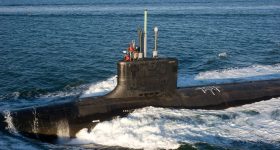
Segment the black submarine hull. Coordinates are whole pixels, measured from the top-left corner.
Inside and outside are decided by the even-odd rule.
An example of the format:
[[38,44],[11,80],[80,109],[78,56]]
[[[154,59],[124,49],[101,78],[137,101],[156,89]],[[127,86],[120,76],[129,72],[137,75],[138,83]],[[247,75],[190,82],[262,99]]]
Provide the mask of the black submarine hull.
[[[234,106],[270,99],[276,97],[280,97],[280,79],[274,80],[255,81],[239,83],[222,84],[177,88],[177,59],[161,59],[157,60],[148,60],[136,62],[119,62],[118,69],[118,85],[112,92],[104,96],[99,97],[75,98],[70,102],[53,104],[46,106],[32,107],[11,111],[8,113],[0,115],[1,122],[0,127],[4,130],[9,127],[15,128],[16,131],[26,136],[39,139],[45,141],[51,142],[59,137],[64,138],[74,138],[77,132],[84,128],[92,129],[97,123],[111,119],[117,116],[123,116],[135,109],[148,106],[168,108],[189,108],[194,109],[198,108],[205,109],[222,109]],[[7,121],[8,116],[11,119]]]

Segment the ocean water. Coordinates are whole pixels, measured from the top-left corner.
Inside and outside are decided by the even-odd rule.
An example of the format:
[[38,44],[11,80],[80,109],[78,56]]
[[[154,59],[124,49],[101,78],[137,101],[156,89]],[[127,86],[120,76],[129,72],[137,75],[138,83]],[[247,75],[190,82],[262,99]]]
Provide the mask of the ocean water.
[[10,123],[9,133],[0,131],[0,149],[87,149],[94,148],[101,149],[105,148],[109,149],[113,148],[166,149],[280,149],[280,98],[274,98],[270,100],[222,110],[205,110],[169,109],[150,107],[135,110],[126,117],[100,123],[89,133],[83,130],[77,134],[77,138],[69,140],[61,140],[56,143],[45,143],[23,137],[13,128],[9,114],[9,110],[23,107],[50,103],[56,101],[67,101],[67,97],[79,95],[82,97],[103,95],[111,91],[116,85],[116,61],[122,59],[122,52],[127,46],[130,41],[137,38],[136,28],[143,25],[143,9],[149,9],[148,35],[148,56],[153,48],[153,26],[159,26],[159,57],[177,57],[179,61],[179,79],[178,83],[179,87],[217,83],[240,82],[254,80],[260,80],[280,78],[280,1],[276,0],[263,1],[259,0],[249,1],[241,0],[237,1],[229,0],[173,0],[151,1],[145,0],[140,2],[124,0],[115,1],[87,0],[51,0],[47,1],[39,0],[0,0],[0,111],[6,115],[6,121]]

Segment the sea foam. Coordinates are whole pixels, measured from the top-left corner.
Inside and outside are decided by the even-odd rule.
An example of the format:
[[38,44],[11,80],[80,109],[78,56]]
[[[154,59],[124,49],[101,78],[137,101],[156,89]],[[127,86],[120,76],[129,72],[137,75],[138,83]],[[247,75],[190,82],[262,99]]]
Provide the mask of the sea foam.
[[99,96],[106,94],[113,90],[117,85],[117,76],[114,76],[104,81],[92,84],[91,84],[87,90],[85,90],[81,96],[82,97]]
[[[280,98],[274,98],[268,101],[264,101],[239,107],[231,108],[224,110],[201,110],[179,109],[173,109],[149,107],[138,109],[133,112],[126,117],[122,118],[117,118],[110,121],[106,121],[98,124],[91,132],[87,132],[88,130],[84,129],[77,133],[77,138],[71,141],[67,144],[85,144],[92,143],[111,146],[119,146],[140,149],[158,149],[162,148],[167,149],[171,149],[178,148],[182,142],[189,143],[206,142],[210,144],[226,147],[234,147],[237,142],[239,141],[251,143],[257,143],[261,141],[265,143],[277,144],[280,139],[280,115],[279,111],[280,103]],[[249,147],[240,147],[244,149]]]
[[195,78],[196,80],[200,80],[219,79],[227,79],[238,78],[257,77],[258,75],[258,79],[264,79],[260,76],[272,75],[274,74],[278,77],[279,77],[280,71],[280,64],[277,64],[273,65],[256,65],[248,67],[240,68],[233,68],[222,70],[217,70],[202,72],[198,74]]
[[[251,148],[259,143],[271,144],[279,148],[280,134],[280,98],[272,98],[274,99],[222,110],[175,109],[148,107],[135,110],[126,117],[122,118],[116,118],[110,121],[101,122],[89,133],[87,129],[83,129],[76,135],[77,137],[66,144],[85,144],[92,143],[110,146],[116,146],[145,149],[161,149],[159,148],[169,149],[178,148],[181,143],[192,143],[205,142],[211,144],[230,148],[235,147],[240,140],[242,144],[237,147],[246,149]],[[200,84],[199,80],[218,79],[224,79],[230,82],[232,78],[261,79],[271,78],[266,76],[274,74],[273,78],[279,74],[280,64],[269,66],[259,65],[243,68],[236,68],[219,71],[211,71],[203,72],[188,80],[194,82],[194,84]],[[115,76],[107,80],[91,86],[85,93],[85,95],[96,95],[107,93],[116,86],[116,78]],[[244,144],[245,143],[253,143],[252,145]],[[179,82],[182,83],[182,77]]]

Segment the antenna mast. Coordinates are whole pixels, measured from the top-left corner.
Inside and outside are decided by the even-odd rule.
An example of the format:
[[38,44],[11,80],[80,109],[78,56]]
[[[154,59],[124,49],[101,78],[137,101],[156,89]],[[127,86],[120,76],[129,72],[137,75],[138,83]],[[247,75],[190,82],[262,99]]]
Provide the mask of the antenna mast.
[[144,12],[144,58],[148,57],[147,56],[147,8]]
[[153,58],[157,58],[158,57],[157,46],[158,32],[158,27],[154,27],[155,38],[154,45],[155,43],[153,53]]

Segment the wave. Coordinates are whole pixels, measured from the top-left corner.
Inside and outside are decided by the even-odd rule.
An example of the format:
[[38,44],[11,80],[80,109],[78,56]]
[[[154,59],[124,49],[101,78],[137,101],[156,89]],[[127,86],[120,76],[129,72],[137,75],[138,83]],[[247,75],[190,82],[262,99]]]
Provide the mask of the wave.
[[[110,121],[101,122],[90,132],[86,129],[81,130],[77,135],[77,138],[64,143],[69,145],[76,144],[87,144],[92,143],[100,145],[128,147],[131,148],[157,149],[163,148],[169,149],[179,148],[182,143],[189,143],[193,144],[203,142],[218,146],[232,148],[251,149],[258,145],[267,144],[273,148],[280,148],[279,142],[280,140],[280,98],[274,98],[270,100],[223,110],[168,109],[164,108],[147,107],[135,110],[126,117],[122,118],[116,118]],[[258,65],[242,68],[234,68],[223,70],[218,70],[202,72],[191,77],[185,78],[180,75],[178,83],[183,85],[191,82],[194,84],[209,83],[213,81],[227,82],[236,81],[240,81],[252,79],[258,80],[263,79],[269,79],[279,77],[280,69],[280,63],[273,65]],[[117,76],[113,76],[104,81],[87,85],[82,85],[69,91],[63,92],[56,92],[41,96],[43,97],[50,98],[58,96],[59,97],[66,95],[75,95],[82,89],[81,97],[98,96],[103,95],[113,90],[117,84]],[[5,115],[7,123],[11,122],[8,111]],[[13,126],[8,129],[12,130]]]
[[117,76],[114,76],[104,81],[100,81],[102,82],[95,83],[89,86],[89,88],[85,91],[83,93],[81,96],[81,97],[85,97],[98,96],[104,95],[108,93],[114,89],[117,85]]
[[[43,104],[49,103],[53,101],[63,101],[70,97],[82,97],[101,96],[107,94],[115,88],[117,84],[117,75],[111,77],[106,80],[95,83],[87,84],[80,85],[75,87],[68,87],[58,91],[52,92],[45,92],[41,93],[37,91],[32,91],[14,92],[10,94],[0,96],[0,102],[1,107],[8,109],[11,107],[18,107],[34,105]],[[178,86],[181,87],[201,85],[210,84],[214,84],[234,82],[242,82],[247,81],[262,80],[275,79],[280,78],[280,64],[276,64],[272,65],[256,65],[248,67],[240,68],[231,68],[223,70],[217,70],[202,72],[196,75],[188,75],[178,74]],[[10,103],[6,103],[7,99]]]
[[[280,148],[280,108],[280,98],[274,98],[268,101],[264,101],[239,107],[230,108],[225,110],[208,110],[172,109],[149,107],[138,109],[133,112],[126,117],[122,118],[118,118],[100,123],[90,132],[86,129],[81,130],[76,136],[78,137],[65,144],[87,144],[91,143],[112,146],[117,146],[141,149],[158,149],[162,148],[167,149],[172,149],[177,148],[183,143],[189,143],[193,144],[203,142],[222,147],[248,149],[257,148],[256,146],[268,145],[269,148]],[[236,81],[270,79],[279,77],[280,69],[280,63],[273,65],[258,65],[242,68],[234,68],[223,70],[208,71],[200,73],[192,78],[188,78],[188,82],[191,81],[195,84],[205,83],[209,83],[213,80],[223,80],[220,82],[229,82]],[[84,96],[92,96],[107,93],[113,89],[116,85],[116,75],[105,81],[92,85],[84,92]],[[187,83],[181,77],[179,84]]]
[[149,107],[138,109],[133,112],[126,117],[122,118],[118,118],[100,123],[90,132],[84,129],[77,133],[77,137],[66,144],[87,144],[92,143],[111,146],[117,146],[141,149],[171,149],[178,148],[181,143],[192,143],[204,142],[211,145],[220,146],[227,148],[233,148],[250,149],[257,145],[271,144],[273,148],[280,148],[279,140],[280,142],[280,98],[274,98],[268,101],[264,101],[239,107],[231,108],[224,110],[201,110],[179,109],[172,109]]
[[280,64],[276,64],[272,65],[255,65],[247,67],[239,68],[230,68],[222,70],[215,70],[203,72],[198,73],[200,74],[189,76],[190,77],[179,76],[178,82],[178,86],[182,87],[187,86],[203,85],[208,84],[217,84],[235,82],[255,81],[260,80],[279,79],[280,77]]
[[218,70],[203,72],[198,74],[195,78],[197,80],[219,79],[225,79],[240,78],[244,78],[258,76],[258,77],[266,75],[279,74],[280,74],[280,64],[276,64],[274,65],[256,65],[248,67],[240,68],[231,68],[224,70]]
[[[181,87],[186,86],[190,86],[208,84],[226,83],[233,82],[239,82],[259,80],[277,79],[280,78],[280,64],[275,64],[273,65],[256,65],[248,67],[240,68],[231,68],[223,70],[217,70],[202,72],[196,75],[189,76],[179,75],[178,84]],[[80,97],[100,96],[104,95],[108,93],[114,89],[117,85],[117,76],[113,76],[104,81],[103,81],[89,85],[87,91],[86,89]]]
[[9,94],[3,95],[0,96],[0,105],[3,110],[7,108],[7,110],[20,108],[38,105],[43,105],[48,104],[54,102],[65,102],[70,101],[77,97],[79,97],[84,90],[88,88],[89,85],[80,85],[75,87],[67,86],[61,90],[56,91],[52,92],[53,91],[33,90],[17,91]]

